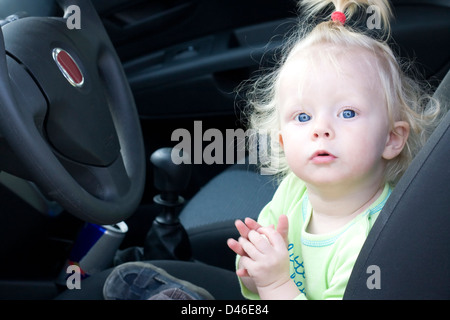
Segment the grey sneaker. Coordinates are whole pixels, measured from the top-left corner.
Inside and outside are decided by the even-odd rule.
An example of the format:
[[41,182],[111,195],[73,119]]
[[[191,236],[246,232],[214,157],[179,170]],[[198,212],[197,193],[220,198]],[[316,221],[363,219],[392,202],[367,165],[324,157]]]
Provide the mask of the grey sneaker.
[[106,300],[201,300],[214,300],[213,296],[206,290],[187,281],[178,279],[170,275],[164,270],[149,263],[141,262],[129,262],[117,266],[107,278],[103,288],[103,295]]

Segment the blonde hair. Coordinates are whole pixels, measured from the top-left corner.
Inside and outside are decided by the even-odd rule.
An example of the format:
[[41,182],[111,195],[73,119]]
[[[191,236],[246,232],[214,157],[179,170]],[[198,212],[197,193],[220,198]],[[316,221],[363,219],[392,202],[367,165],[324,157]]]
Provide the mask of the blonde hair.
[[[439,103],[423,90],[419,83],[406,75],[402,68],[406,66],[399,61],[387,43],[390,36],[389,20],[391,16],[391,10],[387,1],[383,0],[304,0],[300,4],[303,9],[305,19],[309,21],[330,5],[334,5],[335,9],[346,14],[347,21],[344,26],[340,22],[331,21],[329,14],[325,21],[318,24],[311,29],[310,25],[299,24],[297,29],[288,40],[284,51],[277,67],[269,73],[255,80],[247,93],[247,101],[250,113],[248,123],[253,132],[265,132],[271,135],[269,149],[270,160],[262,164],[266,173],[277,174],[281,179],[290,171],[278,140],[279,126],[277,104],[277,84],[283,65],[298,52],[303,52],[314,45],[327,44],[346,50],[361,48],[370,53],[377,63],[376,71],[385,94],[387,108],[392,130],[394,121],[407,121],[410,126],[410,132],[405,147],[399,155],[387,163],[385,178],[386,182],[395,184],[404,172],[413,158],[423,145],[436,126],[440,113]],[[347,23],[360,9],[375,5],[383,26],[383,31],[377,40],[361,30],[357,31]],[[328,55],[331,60],[333,55]]]

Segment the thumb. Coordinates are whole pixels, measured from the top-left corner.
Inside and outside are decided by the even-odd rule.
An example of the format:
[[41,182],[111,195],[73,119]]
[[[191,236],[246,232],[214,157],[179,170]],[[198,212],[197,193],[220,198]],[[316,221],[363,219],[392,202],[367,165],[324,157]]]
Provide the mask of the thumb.
[[288,219],[286,215],[281,215],[279,218],[277,228],[277,230],[283,238],[287,246],[288,242],[288,239],[289,223]]

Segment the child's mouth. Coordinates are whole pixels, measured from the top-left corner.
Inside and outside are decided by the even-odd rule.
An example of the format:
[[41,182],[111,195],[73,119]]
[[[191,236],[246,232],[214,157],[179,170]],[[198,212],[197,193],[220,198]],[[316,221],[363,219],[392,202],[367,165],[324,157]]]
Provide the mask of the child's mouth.
[[318,164],[324,164],[329,163],[335,160],[337,157],[332,154],[328,152],[323,150],[318,150],[320,151],[317,151],[312,155],[310,159],[313,163]]

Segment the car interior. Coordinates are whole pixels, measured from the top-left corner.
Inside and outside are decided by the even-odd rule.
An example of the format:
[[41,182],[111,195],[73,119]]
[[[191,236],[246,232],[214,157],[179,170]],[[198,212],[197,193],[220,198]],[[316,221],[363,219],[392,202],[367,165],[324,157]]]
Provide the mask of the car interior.
[[[275,65],[282,45],[301,17],[296,1],[292,0],[108,0],[1,0],[0,5],[0,214],[4,226],[0,236],[0,300],[102,299],[102,284],[115,265],[130,261],[151,261],[178,277],[215,289],[211,292],[216,299],[241,299],[235,272],[235,256],[225,241],[239,236],[233,221],[247,217],[255,219],[274,194],[278,182],[273,176],[261,174],[259,167],[233,138],[218,143],[218,138],[246,129],[242,95],[237,89],[242,83]],[[426,83],[443,107],[442,121],[399,182],[371,231],[354,267],[344,299],[450,299],[450,183],[450,113],[450,2],[446,0],[391,0],[394,14],[391,45],[400,58],[414,62],[415,68],[407,71]],[[70,290],[61,277],[87,226],[115,226],[126,223],[123,238],[101,252],[106,258],[100,270],[91,273],[81,282],[82,290]],[[370,289],[367,284],[370,266],[378,266],[382,272],[382,289]],[[172,161],[173,151],[186,140],[191,152],[179,155],[188,159],[179,165]],[[205,161],[207,154],[213,155],[213,161]]]

